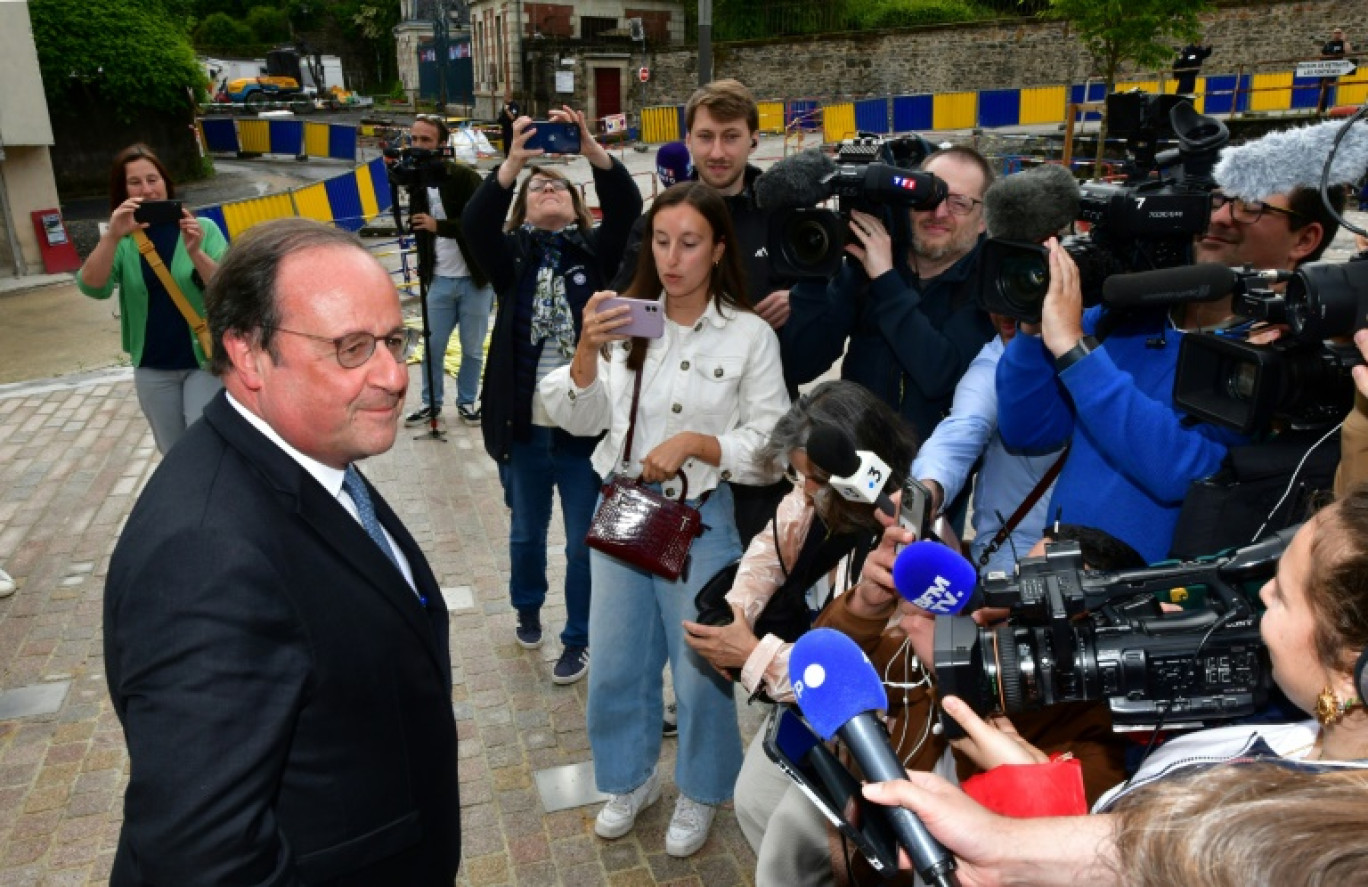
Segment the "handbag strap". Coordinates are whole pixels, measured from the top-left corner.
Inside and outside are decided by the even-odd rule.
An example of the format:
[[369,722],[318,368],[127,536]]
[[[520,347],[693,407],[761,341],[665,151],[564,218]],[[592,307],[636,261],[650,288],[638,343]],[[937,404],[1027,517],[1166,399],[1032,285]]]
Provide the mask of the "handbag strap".
[[[634,374],[633,392],[629,418],[629,425],[619,463],[625,465],[629,462],[632,449],[638,405],[642,382],[642,370],[637,370]],[[679,498],[680,503],[687,501],[687,490],[688,484],[687,475],[681,470],[677,475],[681,482],[681,494]],[[701,508],[711,494],[710,489],[700,498],[697,508]]]
[[980,567],[986,566],[992,556],[1006,541],[1015,529],[1031,510],[1060,473],[1071,446],[1070,442],[1064,448],[1058,457],[1023,500],[1019,506],[996,533],[978,560]]
[[[188,301],[158,254],[153,243],[142,228],[131,232],[140,253],[159,280],[197,338],[202,344],[207,341],[207,323]],[[206,357],[211,357],[206,348]]]

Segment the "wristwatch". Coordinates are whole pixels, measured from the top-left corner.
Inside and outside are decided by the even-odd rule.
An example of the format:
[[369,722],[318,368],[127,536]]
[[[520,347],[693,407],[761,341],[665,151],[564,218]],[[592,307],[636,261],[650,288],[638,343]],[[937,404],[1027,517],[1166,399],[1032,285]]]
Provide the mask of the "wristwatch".
[[1056,374],[1061,373],[1087,356],[1099,346],[1098,340],[1094,337],[1085,335],[1080,338],[1073,348],[1056,358],[1055,362]]

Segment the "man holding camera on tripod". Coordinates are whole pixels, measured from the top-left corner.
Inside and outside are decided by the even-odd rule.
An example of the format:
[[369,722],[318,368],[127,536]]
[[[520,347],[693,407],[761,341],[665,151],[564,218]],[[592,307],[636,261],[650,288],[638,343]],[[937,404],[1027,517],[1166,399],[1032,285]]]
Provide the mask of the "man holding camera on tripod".
[[[1168,556],[1182,503],[1192,481],[1210,476],[1220,467],[1229,447],[1245,441],[1244,435],[1183,416],[1173,405],[1172,392],[1182,334],[1232,326],[1231,297],[1123,312],[1102,305],[1083,311],[1077,266],[1055,238],[1048,241],[1050,283],[1039,324],[1023,324],[997,366],[999,430],[1008,448],[1037,453],[1071,441],[1070,451],[1053,493],[1050,518],[1103,529],[1132,546],[1150,563]],[[1316,190],[1324,154],[1297,163],[1272,141],[1225,149],[1217,169],[1208,229],[1194,240],[1195,261],[1290,271],[1319,257],[1338,229]]]
[[[429,176],[410,191],[410,227],[416,237],[429,239],[431,250],[419,248],[419,277],[426,289],[427,340],[425,344],[422,372],[422,406],[405,418],[406,426],[430,424],[440,415],[444,396],[445,355],[452,332],[459,326],[462,359],[457,377],[457,411],[463,420],[478,425],[481,417],[477,399],[483,360],[483,350],[495,293],[477,262],[470,261],[461,223],[461,211],[483,180],[473,168],[451,160],[441,162],[441,176]],[[410,129],[411,147],[438,155],[448,142],[449,132],[445,119],[437,115],[420,115]]]

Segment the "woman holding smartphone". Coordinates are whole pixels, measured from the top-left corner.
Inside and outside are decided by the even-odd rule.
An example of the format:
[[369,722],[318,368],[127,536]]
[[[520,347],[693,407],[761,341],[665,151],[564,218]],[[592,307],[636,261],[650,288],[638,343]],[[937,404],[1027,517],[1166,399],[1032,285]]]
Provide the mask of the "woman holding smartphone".
[[[203,290],[228,245],[214,221],[196,217],[183,208],[174,220],[155,213],[151,222],[138,220],[143,203],[173,199],[176,189],[163,163],[144,144],[134,144],[115,155],[110,174],[110,198],[112,213],[106,230],[77,275],[77,287],[90,298],[107,299],[118,287],[122,342],[132,361],[136,392],[160,453],[165,454],[200,415],[204,406],[223,386],[205,369],[209,361],[177,299],[177,294],[201,321],[204,317]],[[173,295],[140,249],[134,232],[142,232],[180,293]]]
[[[788,404],[775,333],[749,308],[731,218],[721,197],[708,186],[692,182],[671,187],[656,199],[647,217],[647,237],[628,296],[658,298],[666,318],[661,338],[630,338],[620,331],[632,323],[630,306],[604,307],[613,292],[596,292],[584,309],[584,329],[571,364],[548,375],[539,388],[548,411],[561,427],[582,436],[607,432],[592,456],[595,469],[605,478],[618,472],[644,481],[669,498],[684,498],[701,510],[704,533],[693,542],[685,575],[671,582],[595,550],[589,554],[594,591],[589,623],[596,650],[587,706],[588,729],[598,789],[612,796],[595,821],[597,835],[612,839],[628,834],[641,810],[658,800],[662,788],[656,766],[662,740],[662,668],[669,659],[678,709],[679,744],[675,777],[680,793],[665,841],[667,854],[689,857],[705,844],[717,806],[731,797],[742,754],[730,682],[685,644],[683,621],[696,619],[695,594],[706,580],[741,554],[728,481],[771,484],[781,472],[757,455]],[[632,416],[633,389],[640,376],[640,394]],[[629,426],[633,426],[631,451],[623,452]]]
[[596,230],[580,191],[558,169],[536,166],[515,193],[518,177],[530,159],[544,152],[526,148],[535,130],[527,116],[516,119],[507,158],[471,197],[462,214],[462,227],[474,257],[486,271],[498,297],[481,398],[482,430],[486,450],[498,464],[506,502],[511,510],[509,595],[517,614],[516,640],[523,648],[538,648],[542,642],[541,609],[547,595],[546,556],[553,490],[559,490],[566,537],[566,625],[560,637],[564,650],[552,670],[552,681],[567,685],[583,678],[589,663],[590,569],[585,540],[600,483],[589,461],[597,439],[577,437],[557,426],[536,397],[536,384],[556,367],[568,364],[580,338],[584,305],[616,272],[628,234],[641,211],[641,195],[627,170],[593,139],[582,113],[567,108],[551,112],[555,122],[579,125],[581,150],[590,165],[604,220]]

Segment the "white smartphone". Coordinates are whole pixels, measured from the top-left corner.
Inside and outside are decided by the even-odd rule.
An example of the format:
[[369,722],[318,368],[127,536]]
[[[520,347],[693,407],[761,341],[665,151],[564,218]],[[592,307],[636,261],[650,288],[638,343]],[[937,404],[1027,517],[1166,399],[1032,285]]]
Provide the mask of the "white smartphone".
[[655,300],[620,297],[610,297],[598,305],[598,311],[607,311],[613,308],[625,305],[630,308],[629,323],[612,331],[612,333],[647,338],[658,338],[664,335],[664,316],[662,303]]

